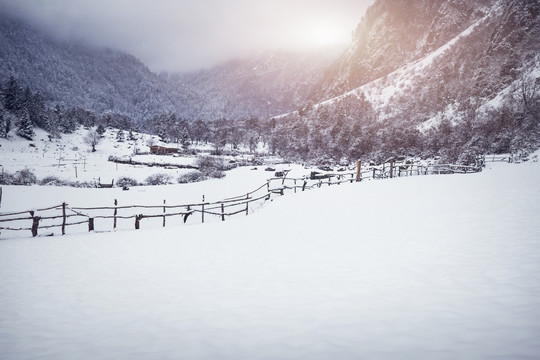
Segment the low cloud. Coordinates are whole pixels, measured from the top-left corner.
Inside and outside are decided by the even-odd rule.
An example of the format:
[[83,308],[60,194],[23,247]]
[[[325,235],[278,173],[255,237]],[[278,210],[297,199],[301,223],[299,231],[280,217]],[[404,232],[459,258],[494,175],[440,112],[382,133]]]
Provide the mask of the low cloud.
[[255,51],[281,49],[299,49],[317,45],[317,37],[331,36],[344,42],[349,42],[351,33],[364,14],[367,7],[374,0],[257,0],[204,0],[194,1],[188,0],[26,0],[0,0],[3,11],[30,21],[41,29],[63,39],[83,40],[94,45],[117,48],[135,55],[155,71],[186,71],[214,65],[233,57],[243,56]]

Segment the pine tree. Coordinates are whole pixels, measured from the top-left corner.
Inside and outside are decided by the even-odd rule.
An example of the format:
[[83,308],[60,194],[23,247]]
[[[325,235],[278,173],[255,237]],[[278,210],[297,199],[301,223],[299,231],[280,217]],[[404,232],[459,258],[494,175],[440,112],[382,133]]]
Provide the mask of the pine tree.
[[23,109],[21,117],[18,124],[17,135],[18,135],[28,140],[32,140],[32,137],[35,136],[35,135],[30,117],[27,110]]
[[14,113],[20,110],[22,106],[22,90],[17,82],[12,75],[6,83],[4,90],[4,106],[7,111]]
[[116,140],[119,142],[124,142],[125,138],[124,131],[121,129],[119,129],[116,136]]
[[187,149],[190,143],[190,137],[188,131],[186,127],[185,126],[182,132],[180,141],[183,148],[186,149]]
[[0,106],[0,137],[6,138],[7,137],[7,133],[4,131],[6,130],[5,126],[4,111],[3,106]]
[[96,131],[100,136],[101,137],[103,136],[106,131],[105,127],[101,124],[99,124],[96,130]]

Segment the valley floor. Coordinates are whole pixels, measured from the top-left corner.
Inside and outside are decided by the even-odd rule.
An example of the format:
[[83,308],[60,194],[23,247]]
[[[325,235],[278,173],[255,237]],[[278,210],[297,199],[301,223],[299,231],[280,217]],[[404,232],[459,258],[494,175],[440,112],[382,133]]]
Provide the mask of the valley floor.
[[2,359],[440,359],[534,359],[540,352],[540,226],[537,218],[540,211],[540,162],[520,164],[489,164],[483,172],[475,174],[412,177],[335,186],[278,198],[251,216],[220,223],[146,230],[4,240],[0,242],[0,355]]

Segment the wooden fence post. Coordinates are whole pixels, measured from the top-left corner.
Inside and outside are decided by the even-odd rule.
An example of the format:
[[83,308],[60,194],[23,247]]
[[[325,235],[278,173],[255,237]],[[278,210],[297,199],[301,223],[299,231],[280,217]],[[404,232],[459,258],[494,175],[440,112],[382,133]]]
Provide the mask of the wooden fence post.
[[89,218],[88,226],[89,228],[89,232],[94,231],[94,218]]
[[202,216],[202,222],[203,224],[205,220],[204,217],[205,209],[204,211],[205,206],[204,202],[201,206],[202,208],[201,212]]
[[39,216],[33,216],[33,220],[32,227],[31,232],[32,230],[32,236],[35,237],[38,235],[38,231],[39,223],[41,219]]
[[113,217],[113,230],[115,230],[117,226],[117,208],[118,202],[116,198],[114,201],[114,203],[115,207]]
[[361,179],[361,162],[359,159],[357,162],[357,167],[356,180],[358,183]]
[[65,235],[66,217],[66,205],[65,201],[62,205],[62,235]]
[[[298,192],[297,191],[296,187],[297,185],[297,181],[298,180],[294,179],[294,193]],[[0,202],[1,200],[1,187],[0,189]]]
[[166,210],[165,203],[166,205],[166,201],[164,198],[163,202],[164,206],[163,207],[163,219],[162,226],[165,227],[166,223],[166,215],[165,217]]
[[375,176],[376,170],[377,169],[373,168],[373,172],[372,179],[375,179]]
[[246,216],[250,213],[248,213],[249,211],[249,194],[247,194],[246,197]]
[[136,215],[135,220],[135,229],[140,229],[140,220],[142,219],[142,215]]
[[394,161],[392,161],[394,160],[390,161],[390,178],[393,178],[394,166]]
[[221,213],[222,221],[225,221],[224,206],[223,202],[222,204],[221,202]]
[[305,191],[305,188],[307,184],[307,180],[304,180],[303,186],[302,187],[302,191]]

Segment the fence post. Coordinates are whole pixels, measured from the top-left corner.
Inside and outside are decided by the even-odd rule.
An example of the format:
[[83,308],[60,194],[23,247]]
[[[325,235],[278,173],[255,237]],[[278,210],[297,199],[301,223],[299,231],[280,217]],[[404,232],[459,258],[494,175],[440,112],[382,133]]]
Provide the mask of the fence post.
[[223,202],[222,204],[221,202],[221,213],[222,221],[225,221],[224,206]]
[[201,212],[202,216],[202,222],[203,224],[205,220],[204,217],[205,209],[204,211],[205,206],[204,202],[201,206],[202,208]]
[[89,222],[88,224],[89,228],[89,232],[94,231],[94,218],[89,218]]
[[361,179],[361,160],[358,160],[357,163],[357,167],[356,180],[358,183]]
[[[164,206],[163,207],[163,227],[165,227],[166,223],[166,217],[165,215],[166,211],[166,207]],[[166,204],[166,200],[164,198],[163,203],[165,205]]]
[[[297,191],[296,187],[297,185],[297,181],[298,180],[294,179],[294,193],[298,192]],[[0,189],[0,202],[1,200],[1,187]]]
[[372,179],[375,179],[375,176],[376,170],[377,169],[373,168],[373,172]]
[[62,235],[65,235],[66,217],[66,205],[65,201],[62,205]]
[[392,161],[394,160],[390,161],[390,178],[393,178],[394,166],[394,161]]
[[247,194],[246,197],[246,216],[248,215],[249,207],[249,194]]
[[302,187],[302,191],[305,191],[305,188],[307,184],[307,180],[304,180],[303,186]]
[[118,202],[116,198],[114,201],[114,203],[115,207],[113,217],[113,230],[115,230],[117,226],[117,208]]
[[135,220],[135,229],[140,229],[140,220],[142,219],[142,215],[136,215]]
[[[38,231],[39,223],[41,219],[39,216],[33,216],[32,214],[33,218],[32,229],[31,228],[32,234],[32,236],[35,237],[38,235]],[[33,212],[32,213],[33,215]]]

